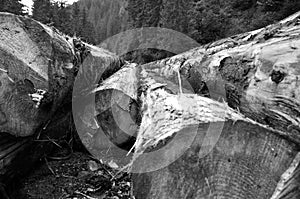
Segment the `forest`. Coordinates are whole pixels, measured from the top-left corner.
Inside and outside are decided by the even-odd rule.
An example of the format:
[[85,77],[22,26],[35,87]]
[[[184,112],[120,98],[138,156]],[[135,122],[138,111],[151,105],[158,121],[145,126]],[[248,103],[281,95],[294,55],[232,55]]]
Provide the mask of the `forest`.
[[[237,34],[261,28],[280,20],[292,14],[300,9],[300,1],[296,0],[83,0],[76,2],[72,5],[68,5],[65,1],[34,0],[31,17],[41,22],[55,27],[61,31],[71,36],[75,35],[92,44],[98,44],[107,38],[122,31],[134,28],[147,27],[160,27],[167,28],[178,31],[187,35],[194,39],[200,44],[205,44],[223,38]],[[17,14],[29,15],[24,11],[24,7],[20,2],[20,0],[0,0],[0,11],[5,11]]]

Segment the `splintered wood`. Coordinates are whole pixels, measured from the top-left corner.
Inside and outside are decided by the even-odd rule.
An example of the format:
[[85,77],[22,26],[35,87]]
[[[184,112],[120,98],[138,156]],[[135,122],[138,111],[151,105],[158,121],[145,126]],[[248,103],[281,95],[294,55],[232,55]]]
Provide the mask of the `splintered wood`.
[[[134,151],[133,159],[126,169],[136,164],[142,167],[148,165],[138,164],[139,158],[143,154],[147,155],[148,151],[159,149],[177,134],[183,133],[192,133],[189,127],[198,125],[202,127],[212,123],[224,123],[224,128],[216,145],[206,157],[200,160],[197,154],[190,158],[190,154],[197,153],[203,145],[200,137],[194,141],[193,146],[175,162],[165,168],[150,173],[136,174],[135,194],[143,199],[188,198],[193,197],[204,198],[208,197],[249,198],[270,198],[274,191],[281,175],[287,170],[299,151],[300,141],[300,122],[299,115],[300,89],[299,85],[300,73],[299,67],[300,45],[299,35],[300,31],[300,12],[280,22],[258,30],[234,36],[199,47],[170,58],[124,70],[127,74],[134,75],[137,80],[129,82],[136,85],[123,85],[128,76],[119,74],[111,78],[117,81],[105,82],[97,89],[100,93],[106,90],[114,90],[128,96],[138,104],[138,114],[131,114],[130,102],[125,110],[132,116],[134,121],[138,121],[137,137],[135,143],[130,152]],[[199,172],[206,171],[202,174],[190,172],[195,169]],[[295,175],[291,175],[293,180],[289,181],[295,185]],[[109,102],[109,98],[103,96],[103,102]],[[182,186],[186,186],[188,191],[184,194]],[[111,135],[115,132],[107,130],[107,135]],[[110,129],[119,129],[112,124]],[[187,182],[194,182],[191,187]],[[194,179],[194,174],[200,178]],[[277,189],[283,193],[283,188]],[[283,184],[290,184],[283,180]],[[147,167],[140,169],[146,171]],[[166,154],[158,157],[169,156]]]

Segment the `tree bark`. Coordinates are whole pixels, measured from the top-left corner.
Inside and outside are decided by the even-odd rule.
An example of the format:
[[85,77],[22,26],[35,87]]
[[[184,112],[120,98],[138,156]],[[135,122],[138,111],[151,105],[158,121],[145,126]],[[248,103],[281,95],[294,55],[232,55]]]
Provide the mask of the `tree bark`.
[[[97,122],[109,139],[118,144],[126,143],[130,137],[123,136],[125,131],[120,129],[120,122],[113,112],[115,104],[133,119],[129,122],[123,121],[129,126],[138,126],[131,130],[131,135],[137,134],[132,162],[128,165],[136,173],[133,177],[133,192],[136,198],[148,199],[185,198],[268,198],[274,196],[282,198],[299,198],[299,189],[292,187],[299,187],[299,169],[294,169],[299,163],[298,155],[300,143],[300,116],[299,63],[299,27],[300,12],[278,23],[259,30],[235,36],[206,45],[168,59],[136,67],[131,65],[115,74],[94,91],[96,95],[96,106],[93,114],[88,117],[98,117]],[[289,181],[280,179],[287,170],[292,170]],[[162,162],[170,163],[161,169],[152,169]],[[97,140],[97,130],[90,134]],[[154,152],[166,148],[152,156],[150,152]],[[281,195],[275,192],[280,189]],[[120,140],[114,138],[125,138]]]
[[75,78],[75,51],[71,41],[67,41],[66,37],[55,30],[29,18],[14,15],[6,13],[0,13],[0,100],[0,113],[1,117],[0,130],[0,163],[0,183],[8,184],[13,183],[15,179],[27,173],[38,160],[51,151],[53,144],[49,139],[58,139],[66,136],[66,131],[59,131],[54,129],[53,121],[59,122],[58,117],[54,117],[58,109],[66,102],[67,98],[71,94],[73,85]]
[[[1,120],[0,131],[8,133],[15,136],[20,136],[24,137],[33,135],[40,126],[48,121],[60,105],[67,94],[72,88],[75,76],[73,64],[75,55],[71,42],[68,42],[65,37],[49,27],[47,27],[34,20],[5,13],[1,13],[0,18],[0,31],[1,42],[0,46],[1,56],[1,66]],[[36,93],[37,88],[46,91],[46,98],[40,106],[33,101],[30,95]]]
[[[42,158],[48,155],[56,143],[62,142],[68,135],[70,126],[73,122],[72,117],[72,93],[77,74],[78,74],[77,88],[94,86],[100,82],[90,82],[95,80],[91,78],[91,71],[95,72],[92,75],[102,74],[103,80],[122,67],[123,63],[118,57],[111,53],[97,47],[79,42],[84,46],[84,50],[78,48],[73,38],[64,35],[53,28],[48,27],[30,18],[4,13],[0,13],[0,183],[9,184],[15,181],[16,178],[24,175],[31,170],[33,165]],[[109,67],[104,67],[102,63],[109,63]]]

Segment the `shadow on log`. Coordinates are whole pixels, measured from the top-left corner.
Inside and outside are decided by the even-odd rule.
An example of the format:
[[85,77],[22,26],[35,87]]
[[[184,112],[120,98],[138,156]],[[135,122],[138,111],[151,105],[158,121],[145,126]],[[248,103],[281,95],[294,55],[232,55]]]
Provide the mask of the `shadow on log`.
[[[203,143],[204,137],[207,132],[210,125],[217,126],[221,124],[200,125],[195,140],[188,150],[178,159],[165,168],[148,173],[134,174],[133,181],[133,194],[138,198],[144,199],[165,198],[175,199],[190,198],[243,198],[252,199],[263,198],[270,199],[281,176],[290,165],[297,153],[297,147],[282,139],[267,130],[245,122],[226,122],[223,128],[220,138],[209,154],[204,155],[206,148],[212,148],[207,143]],[[177,133],[186,134],[191,133],[190,128],[184,128]],[[147,170],[150,166],[139,163],[139,168],[143,171]],[[170,157],[171,153],[161,155],[161,160],[166,162],[165,158]],[[177,142],[178,145],[186,143]],[[176,146],[172,147],[175,151]]]
[[[15,183],[16,179],[25,175],[32,169],[34,164],[45,157],[51,152],[55,144],[60,144],[70,137],[70,127],[74,127],[72,117],[72,93],[76,75],[79,74],[80,82],[84,87],[90,86],[94,86],[100,82],[90,85],[91,76],[84,78],[80,74],[88,74],[89,70],[98,72],[91,75],[103,73],[102,78],[103,80],[122,67],[123,63],[118,57],[111,53],[99,48],[80,42],[81,49],[78,48],[78,41],[60,33],[54,28],[48,27],[30,18],[4,13],[0,13],[0,133],[0,183],[7,184]],[[110,63],[109,68],[103,68],[103,62]],[[83,59],[86,59],[86,65],[82,68]],[[3,197],[6,197],[1,186]]]
[[[0,165],[0,182],[5,184],[12,183],[16,177],[26,174],[32,168],[33,164],[50,151],[53,144],[48,143],[50,139],[57,139],[64,136],[64,132],[52,131],[45,133],[51,122],[55,120],[54,115],[71,91],[75,76],[74,57],[75,59],[74,49],[71,43],[66,40],[66,37],[59,33],[55,30],[29,18],[14,15],[6,13],[0,13],[0,74],[0,80],[1,84],[0,91],[0,102],[1,122],[0,126],[1,138],[1,152],[0,160],[3,164]],[[35,142],[39,139],[44,140],[48,140],[48,142]]]
[[[133,193],[137,199],[192,198],[281,198],[299,198],[299,159],[300,133],[299,107],[300,101],[299,78],[299,54],[300,12],[296,14],[278,23],[265,28],[218,41],[189,51],[185,53],[160,61],[139,66],[130,66],[124,71],[115,74],[94,91],[99,97],[96,101],[96,109],[90,118],[98,117],[99,126],[104,127],[102,131],[112,139],[127,132],[118,128],[121,123],[116,123],[112,113],[106,118],[100,115],[116,100],[132,119],[133,123],[129,125],[137,125],[137,137],[133,149],[133,158],[128,167],[133,173]],[[131,102],[135,102],[139,113],[132,113]],[[97,127],[92,134],[97,138]],[[119,96],[126,96],[123,102]],[[116,99],[110,96],[115,92]]]
[[[116,155],[125,157],[131,147],[132,159],[125,158],[133,174],[133,192],[136,198],[146,199],[185,198],[299,198],[299,163],[300,127],[299,54],[300,13],[296,14],[278,23],[259,30],[235,36],[203,46],[164,60],[144,65],[125,64],[114,55],[102,49],[87,45],[91,52],[80,67],[73,95],[73,107],[78,108],[74,123],[79,124],[83,143],[93,154],[102,152],[98,146],[110,148],[110,144],[126,149]],[[17,175],[26,173],[31,165],[51,149],[52,143],[35,143],[46,138],[57,139],[62,137],[61,131],[55,131],[57,121],[69,116],[70,110],[59,110],[64,104],[69,104],[77,70],[74,46],[60,33],[33,20],[8,14],[0,14],[1,81],[0,96],[1,104],[0,125],[3,147],[1,152],[3,165],[0,178],[1,182],[8,183]],[[29,157],[23,166],[24,157]]]

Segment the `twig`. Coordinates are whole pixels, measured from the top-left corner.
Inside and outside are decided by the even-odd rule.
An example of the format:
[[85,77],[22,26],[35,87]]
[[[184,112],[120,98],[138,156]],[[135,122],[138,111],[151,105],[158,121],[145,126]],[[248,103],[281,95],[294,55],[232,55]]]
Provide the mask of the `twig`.
[[39,132],[37,136],[37,139],[39,139],[42,131],[46,130],[46,129],[50,123],[52,121],[51,120],[47,121],[47,122],[44,126]]
[[113,179],[114,176],[110,171],[103,166],[102,167]]
[[8,73],[8,71],[4,69],[0,68],[0,71],[7,73]]
[[50,166],[46,157],[45,156],[45,161],[48,168],[54,176],[56,176],[55,172],[53,170]]
[[178,68],[177,72],[179,84],[179,93],[180,95],[183,94],[182,85],[180,73],[179,69]]
[[67,178],[78,179],[76,177],[72,176],[70,176],[62,174],[61,176],[65,178]]
[[208,178],[205,177],[206,184],[208,185],[209,191],[209,196],[211,196],[212,192],[211,193],[211,188],[209,183]]
[[62,148],[62,146],[61,146],[52,139],[51,139],[47,136],[46,136],[49,140],[51,142],[60,148]]
[[78,191],[75,191],[75,193],[83,196],[87,198],[88,199],[98,199],[93,197],[92,197]]
[[108,154],[111,148],[111,145],[110,145],[107,150],[106,153],[107,154]]
[[58,198],[61,199],[69,198],[71,196],[68,194],[64,193]]

